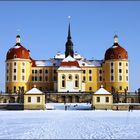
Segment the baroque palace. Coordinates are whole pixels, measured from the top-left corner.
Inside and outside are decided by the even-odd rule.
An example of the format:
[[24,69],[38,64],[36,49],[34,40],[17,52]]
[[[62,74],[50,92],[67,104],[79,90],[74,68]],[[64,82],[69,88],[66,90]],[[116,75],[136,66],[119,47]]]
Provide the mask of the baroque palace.
[[52,58],[45,60],[37,60],[31,57],[30,51],[21,44],[20,37],[18,34],[16,37],[16,43],[13,47],[8,50],[6,57],[6,81],[5,85],[6,93],[0,95],[0,108],[11,109],[44,109],[47,103],[51,102],[60,103],[91,103],[92,108],[101,109],[125,110],[132,106],[136,109],[140,109],[140,89],[136,92],[129,92],[129,67],[128,54],[126,50],[122,47],[119,44],[117,35],[114,36],[114,41],[111,47],[106,50],[103,60],[89,60],[74,51],[70,28],[70,23],[69,21],[68,29],[68,33],[67,40],[65,46],[65,51],[64,55],[59,52]]
[[19,35],[16,36],[16,43],[13,47],[8,50],[6,57],[6,92],[12,94],[20,92],[25,92],[33,88],[35,86],[43,92],[76,92],[74,93],[81,92],[94,92],[98,90],[102,85],[106,90],[110,92],[114,90],[120,93],[125,91],[129,91],[129,67],[128,54],[126,50],[122,47],[119,44],[117,35],[114,36],[114,42],[111,47],[106,50],[103,60],[88,60],[79,54],[74,52],[73,44],[71,36],[70,28],[70,24],[69,22],[67,40],[65,46],[65,54],[57,53],[54,57],[47,60],[36,60],[32,58],[28,49],[22,46]]

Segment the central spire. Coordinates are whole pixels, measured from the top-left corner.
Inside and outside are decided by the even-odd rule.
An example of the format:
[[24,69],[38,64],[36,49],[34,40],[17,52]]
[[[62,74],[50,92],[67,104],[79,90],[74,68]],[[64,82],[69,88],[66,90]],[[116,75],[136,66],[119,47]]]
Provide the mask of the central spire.
[[70,26],[70,17],[69,20],[69,24],[68,31],[68,35],[67,39],[70,40],[71,39]]
[[70,25],[70,16],[68,16],[69,21],[68,32],[67,41],[65,45],[66,47],[65,53],[65,57],[69,56],[70,55],[72,57],[74,57],[73,44],[72,40],[71,42],[71,38]]

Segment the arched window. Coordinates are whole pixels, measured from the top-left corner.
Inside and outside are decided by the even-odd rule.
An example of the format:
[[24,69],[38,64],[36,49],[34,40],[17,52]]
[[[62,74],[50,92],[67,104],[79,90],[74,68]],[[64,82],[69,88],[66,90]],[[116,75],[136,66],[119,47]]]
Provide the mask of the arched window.
[[62,79],[61,86],[63,89],[66,85],[65,84],[65,75],[62,75]]
[[70,73],[68,76],[68,80],[72,80],[72,75]]
[[14,55],[14,58],[17,58],[17,55]]
[[79,76],[77,75],[75,75],[75,87],[78,88],[79,86]]

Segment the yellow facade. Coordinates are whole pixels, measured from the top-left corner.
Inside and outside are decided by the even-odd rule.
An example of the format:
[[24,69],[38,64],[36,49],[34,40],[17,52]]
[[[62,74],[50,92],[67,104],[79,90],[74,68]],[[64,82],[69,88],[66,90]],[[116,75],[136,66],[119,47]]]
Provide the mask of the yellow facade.
[[[80,92],[85,91],[84,86],[84,84],[82,84],[82,72],[81,70],[77,71],[73,70],[74,71],[65,71],[60,70],[56,71],[58,72],[58,84],[57,86],[58,92]],[[76,79],[78,81],[78,85],[76,87],[75,84]],[[64,76],[64,83],[65,83],[63,87],[62,84],[63,78]],[[77,75],[77,79],[75,78]]]
[[129,75],[128,60],[106,60],[103,64],[104,75],[103,76],[105,82],[103,82],[103,84],[106,89],[111,92],[113,87],[116,90],[114,91],[120,92],[120,93],[125,91],[126,89],[128,92],[129,88]]
[[31,79],[31,62],[30,60],[18,59],[20,60],[16,59],[12,59],[14,60],[10,60],[6,61],[6,91],[12,93],[19,92],[23,90],[24,91],[25,91],[29,90],[29,86]]
[[83,72],[82,73],[82,79],[85,84],[85,92],[95,92],[102,84],[102,78],[100,80],[100,77],[102,77],[102,72],[101,74],[100,75],[100,70],[102,71],[102,67],[82,67]]
[[[6,61],[6,91],[9,92],[13,93],[17,92],[21,89],[20,88],[24,87],[24,92],[29,90],[35,85],[42,91],[61,91],[56,87],[60,87],[57,85],[59,78],[57,71],[58,67],[54,66],[34,67],[31,66],[31,61],[29,60],[13,60],[15,59]],[[85,66],[81,67],[80,76],[80,80],[83,84],[85,86],[84,89],[85,92],[95,92],[102,84],[108,91],[112,91],[112,87],[114,87],[116,91],[120,92],[124,92],[125,89],[129,90],[129,78],[128,80],[129,75],[128,60],[108,60],[103,63],[102,67],[89,67]],[[114,80],[111,80],[111,63],[113,63],[113,74]],[[67,73],[66,71],[62,71],[59,73]],[[119,80],[119,76],[121,76],[123,80]],[[122,66],[118,66],[120,62]],[[119,69],[121,69],[121,73],[119,73]],[[16,76],[16,80],[14,80],[14,76]],[[75,71],[71,72],[76,74]],[[16,72],[14,72],[14,69],[16,69]],[[24,69],[24,74],[22,70],[22,69]],[[23,75],[24,79],[23,81],[22,77]],[[26,66],[23,66],[23,62],[24,64]],[[13,65],[16,63],[16,66]],[[79,73],[77,70],[77,74]]]
[[[125,91],[129,91],[129,64],[126,51],[119,46],[117,36],[115,36],[114,45],[111,49],[110,47],[111,52],[107,53],[105,60],[98,60],[101,64],[96,65],[97,61],[96,63],[91,60],[87,60],[83,57],[76,53],[72,57],[78,66],[79,70],[72,69],[68,71],[64,69],[63,71],[58,70],[61,65],[61,62],[65,59],[65,55],[59,53],[56,58],[51,58],[47,60],[32,60],[30,56],[29,51],[23,47],[20,43],[20,36],[17,36],[16,44],[15,47],[10,49],[7,54],[6,65],[6,92],[10,93],[25,92],[31,89],[34,85],[42,91],[58,92],[62,92],[60,82],[61,84],[61,76],[65,74],[67,78],[69,73],[73,76],[78,75],[79,80],[79,84],[78,88],[74,88],[72,89],[68,87],[70,89],[66,89],[63,91],[91,92],[95,92],[102,84],[108,91],[112,92],[112,89],[115,89],[115,91],[120,93]],[[72,78],[73,85],[75,81],[74,78]],[[123,49],[123,53],[121,53]]]
[[[25,110],[28,109],[26,110],[31,109],[36,109],[34,110],[39,109],[45,109],[45,95],[43,94],[24,94],[24,108]],[[37,101],[38,97],[40,99],[41,100]],[[33,98],[34,101],[32,101]],[[29,99],[30,97],[30,101]]]
[[[101,94],[97,95],[94,94],[92,97],[92,104],[95,108],[96,109],[111,109],[113,104],[113,96],[109,94],[107,95],[99,95]],[[108,102],[106,102],[106,98],[108,98]],[[99,102],[98,100],[99,97]]]

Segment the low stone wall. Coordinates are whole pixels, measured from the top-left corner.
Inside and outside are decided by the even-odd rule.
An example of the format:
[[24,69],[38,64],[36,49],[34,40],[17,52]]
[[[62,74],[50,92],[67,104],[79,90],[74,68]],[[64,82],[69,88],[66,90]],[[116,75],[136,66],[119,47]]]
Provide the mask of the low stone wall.
[[1,103],[0,105],[0,109],[13,110],[23,110],[24,109],[23,104],[21,104],[15,103],[17,104],[9,103]]
[[140,110],[140,104],[136,103],[137,104],[133,103],[129,103],[131,104],[125,103],[121,103],[123,104],[113,104],[112,109],[113,110],[129,110],[129,107],[130,105],[133,106],[133,110]]
[[111,110],[112,109],[112,105],[95,105],[95,109],[98,110]]
[[45,105],[24,105],[24,110],[45,110]]

